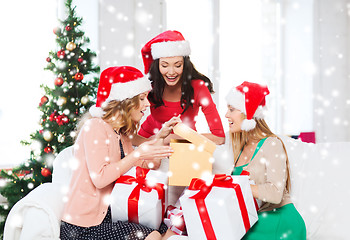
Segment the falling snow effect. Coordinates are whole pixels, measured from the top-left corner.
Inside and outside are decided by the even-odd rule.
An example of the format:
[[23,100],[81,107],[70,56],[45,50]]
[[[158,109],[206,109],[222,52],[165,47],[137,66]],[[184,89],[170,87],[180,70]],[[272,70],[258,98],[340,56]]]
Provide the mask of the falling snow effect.
[[[350,169],[348,158],[350,146],[346,143],[335,143],[314,145],[286,140],[286,144],[291,170],[293,200],[305,219],[310,236],[315,237],[323,235],[332,238],[338,236],[334,229],[347,229],[345,224],[349,220],[343,216],[347,211],[347,199],[349,199],[349,191],[342,187],[347,175],[346,170]],[[312,112],[317,131],[321,142],[337,140],[344,141],[349,141],[349,134],[348,127],[349,123],[348,116],[350,101],[349,97],[343,93],[344,84],[340,81],[343,75],[347,78],[347,72],[332,62],[336,57],[338,62],[347,58],[346,52],[339,48],[335,42],[321,42],[319,48],[315,47],[316,52],[320,54],[321,64],[313,67],[307,71],[312,72],[312,77],[316,74],[320,75],[321,83],[313,80],[316,84],[325,85],[319,92],[310,94],[310,89],[306,88],[301,84],[294,83],[295,87],[289,89],[292,94],[291,99],[280,99],[276,97],[277,104],[289,116],[293,116],[282,127],[285,133],[300,131],[299,126],[291,121],[296,118],[306,121],[313,117],[302,117]],[[146,31],[150,30],[150,24],[155,17],[143,8],[145,4],[137,2],[138,12],[136,21],[143,26]],[[336,16],[350,16],[350,4],[338,4],[330,2],[319,5],[323,10],[333,9]],[[119,22],[127,22],[131,19],[112,5],[107,6],[108,12],[113,13]],[[138,50],[129,44],[120,48],[122,56],[129,59],[135,56]],[[304,96],[312,96],[315,105],[311,108],[297,101],[296,96],[305,101]],[[333,33],[329,34],[326,30],[324,33],[318,33],[317,38],[323,40],[322,36],[341,40],[341,34]],[[293,2],[290,7],[295,14],[304,10],[303,3]],[[215,158],[215,163],[220,164],[222,159],[227,159],[229,154],[224,151],[221,156]],[[332,15],[319,16],[320,23],[332,20]],[[79,167],[74,160],[67,165],[65,171]],[[281,19],[281,24],[285,29],[290,19]],[[13,217],[19,223],[24,222],[18,214]],[[134,38],[132,33],[128,33],[128,40],[133,42]],[[67,66],[63,63],[57,65],[57,69],[63,69]],[[297,111],[288,103],[290,102],[297,107]],[[287,238],[290,232],[286,232],[282,237]],[[74,55],[69,55],[69,51],[65,51],[70,59]],[[110,32],[119,32],[114,27]],[[36,152],[42,147],[39,142]],[[261,162],[266,164],[267,160],[262,158]],[[74,131],[69,135],[74,138]],[[51,135],[44,134],[49,139]],[[304,29],[311,29],[304,25]],[[110,60],[107,64],[111,63],[115,60]],[[60,99],[57,104],[62,105]],[[0,186],[5,183],[1,181]],[[334,26],[329,26],[337,30]],[[335,17],[334,21],[339,20]],[[327,208],[332,205],[331,209]]]

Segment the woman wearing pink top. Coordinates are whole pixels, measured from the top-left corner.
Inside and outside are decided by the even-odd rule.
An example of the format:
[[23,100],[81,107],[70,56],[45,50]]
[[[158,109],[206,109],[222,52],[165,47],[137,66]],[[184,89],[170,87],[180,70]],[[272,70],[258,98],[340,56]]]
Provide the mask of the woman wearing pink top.
[[171,131],[172,126],[181,121],[178,117],[173,118],[164,124],[154,140],[142,143],[137,149],[133,150],[131,141],[137,130],[139,122],[143,116],[146,108],[150,106],[147,97],[148,93],[151,89],[150,81],[137,69],[129,66],[108,68],[101,73],[96,103],[83,118],[78,129],[78,135],[74,147],[74,167],[67,201],[63,215],[60,238],[64,240],[71,239],[100,239],[131,239],[162,239],[161,235],[167,230],[166,226],[154,229],[138,224],[126,222],[112,222],[108,198],[112,191],[115,181],[122,175],[134,166],[140,166],[144,168],[155,168],[159,167],[161,159],[168,157],[172,154],[172,148],[163,145],[162,141]]
[[[211,133],[202,134],[217,144],[223,144],[225,140],[225,136],[221,120],[215,104],[212,99],[211,95],[214,91],[210,79],[197,71],[189,58],[190,50],[189,42],[185,40],[181,33],[177,31],[172,31],[168,30],[158,35],[145,44],[141,51],[146,75],[148,72],[153,87],[148,97],[151,105],[151,113],[142,125],[138,134],[146,138],[152,137],[161,127],[163,123],[175,116],[181,115],[181,120],[190,127],[195,130],[196,118],[200,108],[204,114],[208,124]],[[175,136],[168,136],[170,138]]]

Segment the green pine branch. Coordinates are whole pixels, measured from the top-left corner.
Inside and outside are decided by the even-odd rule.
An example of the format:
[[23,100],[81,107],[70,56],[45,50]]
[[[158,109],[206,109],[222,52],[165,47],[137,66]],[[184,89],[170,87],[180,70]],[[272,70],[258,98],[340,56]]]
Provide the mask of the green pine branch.
[[39,146],[31,151],[29,158],[18,166],[16,166],[10,171],[1,170],[0,176],[7,183],[0,187],[0,194],[7,199],[7,203],[0,206],[0,214],[4,219],[0,224],[0,237],[2,237],[4,224],[8,214],[14,204],[24,197],[31,191],[41,184],[52,181],[52,161],[57,154],[65,148],[73,144],[74,138],[74,133],[78,119],[94,104],[93,99],[95,99],[98,85],[98,78],[96,75],[100,70],[99,66],[95,65],[94,61],[96,54],[87,47],[90,40],[80,28],[83,21],[81,17],[76,16],[75,6],[72,6],[72,0],[67,0],[65,4],[67,12],[67,18],[63,20],[59,20],[60,26],[55,28],[54,32],[56,36],[56,45],[55,50],[50,51],[46,60],[47,64],[44,70],[51,71],[55,77],[46,80],[49,82],[55,82],[54,87],[50,87],[46,84],[39,85],[44,94],[40,101],[38,108],[41,112],[40,117],[40,127],[29,135],[30,140],[21,140],[22,145],[34,147]]

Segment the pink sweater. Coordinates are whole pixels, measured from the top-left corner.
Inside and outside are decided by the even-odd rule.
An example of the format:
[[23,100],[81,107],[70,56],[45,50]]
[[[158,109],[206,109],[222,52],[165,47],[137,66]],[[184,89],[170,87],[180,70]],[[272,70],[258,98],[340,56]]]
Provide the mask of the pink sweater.
[[[103,220],[106,215],[109,204],[108,198],[113,188],[115,180],[125,173],[128,169],[122,166],[120,161],[121,157],[119,142],[120,136],[115,133],[111,126],[100,118],[94,118],[87,121],[80,132],[74,146],[74,155],[75,159],[72,159],[72,163],[73,173],[70,185],[68,202],[66,203],[63,215],[63,221],[76,225],[84,227],[99,225]],[[129,138],[121,135],[123,147],[125,154],[130,153],[133,149]]]

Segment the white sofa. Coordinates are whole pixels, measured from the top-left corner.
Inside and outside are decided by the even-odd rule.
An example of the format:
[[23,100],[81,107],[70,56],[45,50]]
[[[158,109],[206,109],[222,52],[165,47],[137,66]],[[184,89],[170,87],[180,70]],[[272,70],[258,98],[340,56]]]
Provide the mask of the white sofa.
[[[350,142],[313,144],[303,142],[286,137],[282,137],[288,152],[291,170],[292,188],[292,197],[297,208],[305,220],[308,239],[319,240],[340,239],[350,239],[347,229],[349,222],[350,211],[347,204],[350,198],[349,181],[347,174],[350,168]],[[4,232],[4,240],[11,240],[24,239],[28,240],[59,239],[60,220],[71,175],[71,165],[75,163],[72,157],[72,148],[70,147],[61,152],[54,161],[53,182],[43,184],[31,192],[11,209],[6,222]],[[233,160],[229,146],[228,144],[218,147],[214,154],[215,161],[214,168],[214,173],[228,173]],[[170,239],[188,239],[185,237],[173,237]]]

